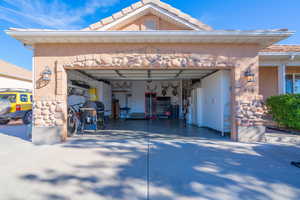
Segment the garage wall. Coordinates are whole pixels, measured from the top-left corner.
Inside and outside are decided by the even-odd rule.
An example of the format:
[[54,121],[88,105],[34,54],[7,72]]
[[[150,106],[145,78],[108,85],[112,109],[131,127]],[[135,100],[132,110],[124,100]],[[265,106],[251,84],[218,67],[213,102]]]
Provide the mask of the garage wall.
[[[151,90],[152,89],[156,88],[155,92],[157,93],[157,96],[163,96],[162,93],[162,89],[161,84],[165,85],[169,84],[174,86],[172,87],[178,86],[177,91],[178,93],[175,97],[172,92],[174,88],[170,87],[168,88],[166,96],[171,98],[171,103],[181,105],[181,92],[180,81],[153,81],[150,83],[145,82],[147,81],[126,81],[127,83],[132,82],[132,86],[130,90],[129,88],[127,93],[123,92],[113,92],[116,99],[118,99],[120,104],[120,107],[125,107],[125,101],[126,97],[125,95],[130,93],[132,96],[128,98],[128,105],[131,109],[130,113],[144,113],[145,111],[145,93],[150,91],[147,91],[147,85],[149,85]],[[121,89],[116,89],[116,91],[120,90],[121,91],[125,89],[119,88]],[[113,84],[117,83],[119,81],[113,81]],[[119,83],[122,85],[123,80]]]
[[131,110],[132,113],[144,113],[145,109],[145,88],[146,82],[144,81],[133,81],[132,90],[132,96],[129,100],[129,103]]
[[201,82],[201,87],[203,91],[202,94],[204,95],[200,98],[203,98],[203,122],[202,126],[208,127],[219,131],[230,132],[230,71],[221,70],[205,78]]
[[34,89],[32,88],[32,84],[31,82],[19,80],[6,77],[4,77],[0,76],[0,88],[15,88],[30,89]]

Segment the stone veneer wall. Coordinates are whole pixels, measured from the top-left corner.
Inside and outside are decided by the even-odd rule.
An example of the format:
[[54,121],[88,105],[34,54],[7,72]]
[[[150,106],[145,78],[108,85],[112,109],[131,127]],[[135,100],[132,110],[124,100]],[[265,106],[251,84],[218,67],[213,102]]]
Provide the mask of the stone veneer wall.
[[60,101],[35,101],[33,105],[34,112],[33,117],[33,123],[35,127],[48,127],[59,126],[63,126],[65,121],[65,118],[63,110],[64,104],[66,102]]
[[255,95],[255,96],[248,100],[242,100],[238,102],[236,115],[237,121],[237,125],[240,126],[246,126],[244,127],[253,126],[262,126],[263,124],[263,118],[266,109],[263,102],[263,96],[261,95]]

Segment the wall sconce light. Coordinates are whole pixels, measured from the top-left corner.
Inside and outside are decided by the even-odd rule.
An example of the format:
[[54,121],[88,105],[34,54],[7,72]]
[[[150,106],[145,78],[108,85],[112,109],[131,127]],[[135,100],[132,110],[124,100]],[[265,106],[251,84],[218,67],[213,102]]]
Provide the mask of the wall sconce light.
[[252,70],[248,69],[245,73],[244,75],[246,78],[248,83],[249,82],[255,82],[255,74],[250,71]]
[[51,79],[52,72],[48,66],[46,66],[42,73],[42,80],[45,81],[50,81]]

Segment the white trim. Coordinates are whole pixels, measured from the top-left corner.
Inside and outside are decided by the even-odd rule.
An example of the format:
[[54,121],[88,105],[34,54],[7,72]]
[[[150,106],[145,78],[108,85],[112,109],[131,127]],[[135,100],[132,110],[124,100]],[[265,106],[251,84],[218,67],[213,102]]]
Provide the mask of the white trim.
[[220,101],[221,109],[220,107],[221,111],[221,130],[222,128],[221,132],[221,136],[224,137],[225,133],[224,132],[225,125],[224,127],[224,112],[225,114],[224,109],[225,108],[224,101],[224,97],[223,99],[224,94],[224,90],[225,90],[224,86],[223,82],[224,84],[224,72],[222,71],[221,79],[219,84],[221,84],[221,97]]
[[278,66],[278,93],[281,94],[285,94],[286,92],[286,65],[284,64],[282,64]]
[[300,73],[293,73],[290,72],[286,73],[286,75],[287,75],[300,74]]
[[32,94],[34,98],[35,94],[35,85],[36,81],[35,72],[36,71],[35,66],[35,50],[33,50],[32,63]]
[[260,67],[276,67],[284,63],[286,66],[287,67],[300,67],[300,61],[296,62],[290,62],[274,61],[260,61],[259,64]]
[[105,31],[110,29],[111,28],[123,23],[131,18],[136,17],[133,19],[135,19],[142,14],[142,15],[149,10],[153,9],[154,11],[158,12],[162,15],[163,15],[172,20],[194,30],[202,30],[193,24],[191,23],[190,23],[185,20],[183,20],[175,15],[157,6],[152,3],[150,3],[124,16],[98,29],[100,31]]
[[259,52],[259,56],[300,56],[300,52]]
[[280,62],[259,62],[259,67],[276,67],[280,65]]
[[[167,31],[96,31],[74,30],[63,30],[41,29],[24,29],[12,28],[5,31],[8,35],[31,36],[134,36],[141,35],[145,36],[150,35],[164,36],[175,35],[179,36],[184,35],[198,35],[207,36],[211,35],[216,36],[250,36],[254,37],[265,36],[271,37],[278,36],[289,36],[295,33],[294,31],[269,30],[255,30],[251,31],[229,30],[224,30],[202,31],[195,31],[183,30],[175,31],[171,30]],[[263,53],[265,52],[260,52]]]
[[180,98],[179,113],[179,119],[182,119],[183,113],[182,114],[183,106],[183,82],[184,81],[180,80]]
[[37,30],[15,29],[11,29],[6,31],[7,34],[19,40],[25,44],[30,45],[38,43],[225,43],[248,44],[260,44],[261,49],[273,44],[290,36],[294,33],[292,32],[276,30],[270,31],[224,31],[226,30],[218,31],[78,31],[56,30]]

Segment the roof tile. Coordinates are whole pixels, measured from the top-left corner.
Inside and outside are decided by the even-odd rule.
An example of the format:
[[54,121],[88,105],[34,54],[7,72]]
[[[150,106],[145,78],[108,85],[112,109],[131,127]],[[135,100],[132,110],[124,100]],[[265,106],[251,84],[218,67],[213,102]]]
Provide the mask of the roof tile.
[[101,21],[99,22],[98,22],[94,24],[93,23],[90,27],[91,29],[95,29],[99,28],[103,26]]
[[164,2],[160,2],[159,4],[163,9],[168,10],[172,7],[171,5]]
[[138,2],[133,4],[130,6],[134,9],[137,9],[143,6],[143,3],[142,2]]
[[161,1],[159,0],[142,0],[142,3],[146,4],[151,3],[157,3]]
[[110,17],[105,18],[101,20],[102,24],[105,25],[110,23],[114,21],[113,17],[110,16]]
[[169,7],[168,11],[173,13],[177,15],[181,14],[181,11],[178,9],[173,7]]
[[120,12],[122,11],[118,12],[114,14],[113,13],[113,18],[116,19],[118,19],[122,17],[123,16],[124,16],[122,12]]
[[259,52],[300,52],[300,45],[271,45],[273,46],[269,46],[269,47],[262,50]]
[[124,14],[128,14],[129,13],[133,10],[131,6],[129,7],[125,7],[127,8],[122,9],[122,11]]

